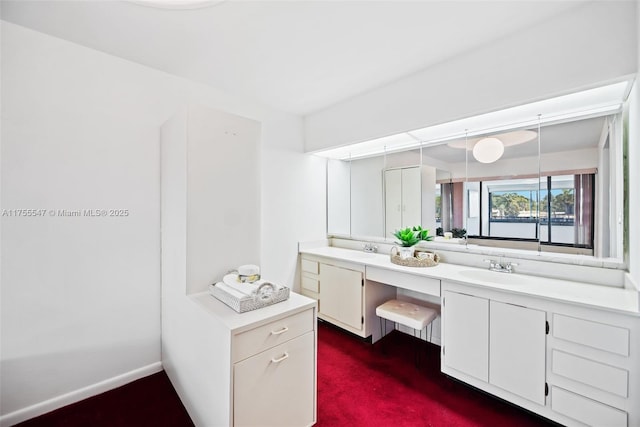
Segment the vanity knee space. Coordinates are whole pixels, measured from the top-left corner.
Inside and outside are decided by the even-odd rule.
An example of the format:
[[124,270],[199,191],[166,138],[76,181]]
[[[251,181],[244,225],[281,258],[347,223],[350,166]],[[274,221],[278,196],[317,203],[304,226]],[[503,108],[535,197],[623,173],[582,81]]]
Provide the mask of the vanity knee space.
[[[388,272],[384,269],[333,259],[305,255],[301,256],[301,293],[318,301],[318,318],[331,323],[364,338],[371,338],[372,342],[378,341],[381,337],[378,318],[375,311],[378,306],[397,297],[418,302],[427,296],[429,305],[439,305],[440,280],[393,271]],[[438,323],[437,319],[434,323],[431,336],[439,340]]]

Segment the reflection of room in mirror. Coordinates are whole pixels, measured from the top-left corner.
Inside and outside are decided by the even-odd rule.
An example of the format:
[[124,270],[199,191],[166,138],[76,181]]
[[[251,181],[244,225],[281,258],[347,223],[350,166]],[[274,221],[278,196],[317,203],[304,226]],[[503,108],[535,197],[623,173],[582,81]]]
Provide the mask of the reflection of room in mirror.
[[328,160],[327,195],[328,234],[364,238],[372,238],[393,240],[393,234],[397,229],[419,225],[430,230],[430,235],[435,235],[436,223],[435,189],[436,177],[436,169],[426,164],[420,166],[420,150],[412,150],[404,152],[351,160]]
[[[613,173],[595,173],[599,171],[616,170],[621,173],[620,136],[614,132],[615,117],[597,117],[578,121],[548,125],[541,128],[539,158],[537,138],[506,148],[502,157],[493,163],[485,164],[468,155],[466,162],[450,162],[451,177],[440,182],[443,186],[443,200],[448,193],[452,199],[447,203],[454,206],[457,199],[463,197],[464,226],[470,238],[482,238],[472,242],[485,245],[531,249],[545,251],[593,255],[600,257],[616,257],[621,255],[620,240],[610,238],[610,230],[621,231],[612,220],[620,209],[612,200],[619,200],[621,193],[607,190],[621,188],[622,177]],[[465,142],[460,140],[447,143],[447,148],[464,150]],[[454,209],[451,215],[452,221],[461,218]],[[469,147],[484,136],[470,140]],[[455,182],[464,182],[463,188],[456,186]],[[477,208],[479,216],[471,215]],[[436,157],[434,149],[429,155]],[[477,202],[475,194],[479,194]]]
[[[539,141],[537,127],[446,141],[422,147],[421,191],[421,224],[436,234],[436,230],[466,229],[470,242],[485,245],[593,255],[600,257],[620,257],[622,253],[622,230],[616,219],[622,211],[622,175],[621,124],[615,115],[543,125],[540,130]],[[341,229],[349,233],[338,233],[330,225],[329,234],[348,234],[353,237],[364,236],[392,239],[391,232],[406,224],[394,218],[385,203],[398,193],[385,192],[385,170],[398,170],[420,164],[420,150],[413,150],[344,162],[342,168],[328,168],[328,174],[341,175],[328,177],[329,225],[342,224]],[[503,155],[492,163],[480,163],[472,154],[474,145],[486,137],[497,137],[504,145]],[[342,213],[331,212],[335,206],[342,206]],[[507,200],[514,206],[496,207]],[[566,203],[573,193],[574,203]],[[524,194],[534,188],[536,194]],[[542,178],[538,185],[539,173]]]

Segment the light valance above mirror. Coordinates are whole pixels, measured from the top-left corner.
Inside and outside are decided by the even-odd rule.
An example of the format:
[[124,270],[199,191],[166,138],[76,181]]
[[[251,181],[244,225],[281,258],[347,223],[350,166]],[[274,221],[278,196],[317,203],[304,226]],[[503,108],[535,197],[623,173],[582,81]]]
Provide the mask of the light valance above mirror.
[[514,107],[424,128],[409,131],[339,147],[314,152],[313,154],[329,158],[345,160],[373,156],[414,149],[431,144],[436,144],[447,141],[522,129],[539,124],[543,125],[611,114],[621,111],[622,104],[627,97],[630,89],[630,82],[624,81],[617,83]]

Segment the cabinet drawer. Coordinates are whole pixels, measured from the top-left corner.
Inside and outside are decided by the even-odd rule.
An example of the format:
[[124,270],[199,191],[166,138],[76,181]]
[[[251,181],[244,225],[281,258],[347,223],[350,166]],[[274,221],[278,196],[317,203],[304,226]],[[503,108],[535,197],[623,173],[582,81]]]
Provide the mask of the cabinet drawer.
[[303,426],[312,425],[315,420],[315,352],[314,333],[310,332],[301,336],[235,364],[233,369],[233,403],[233,426]]
[[629,330],[624,328],[577,318],[555,314],[553,317],[553,335],[558,338],[624,356],[629,356]]
[[306,310],[302,312],[267,324],[239,334],[234,339],[234,354],[233,361],[236,362],[245,359],[262,351],[273,347],[305,333],[314,330],[313,319],[313,310]]
[[552,372],[562,376],[623,397],[627,397],[628,393],[628,371],[557,350],[553,350],[552,355]]
[[313,274],[319,274],[319,262],[306,259],[302,258],[301,263],[301,268],[303,272],[305,272]]
[[366,266],[366,277],[367,279],[422,293],[437,296],[441,296],[440,285],[440,280],[416,275],[412,274],[389,270],[388,269]]
[[553,411],[559,413],[590,426],[627,427],[627,413],[609,406],[557,387],[551,387],[551,407]]
[[309,277],[303,274],[302,278],[301,283],[302,288],[310,291],[315,293],[319,293],[319,279],[317,278]]

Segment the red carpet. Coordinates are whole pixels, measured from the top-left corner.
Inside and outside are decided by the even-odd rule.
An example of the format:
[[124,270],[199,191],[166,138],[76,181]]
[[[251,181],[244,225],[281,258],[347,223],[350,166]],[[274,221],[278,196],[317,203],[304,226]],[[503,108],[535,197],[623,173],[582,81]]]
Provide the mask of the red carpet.
[[[429,345],[428,361],[423,360],[419,369],[414,365],[415,342],[413,337],[397,332],[392,333],[374,346],[326,324],[320,324],[318,344],[318,427],[341,426],[394,426],[445,426],[449,427],[488,426],[541,426],[554,424],[532,414],[462,384],[447,377],[440,372],[439,346]],[[379,344],[384,344],[384,355]]]
[[[385,354],[381,352],[379,343],[373,346],[338,329],[321,323],[318,328],[318,427],[364,426],[397,427],[439,426],[454,427],[487,426],[523,427],[553,425],[543,419],[455,381],[440,373],[439,347],[429,345],[429,359],[418,370],[414,363],[414,338],[394,331],[384,341]],[[164,371],[22,423],[20,427],[135,427],[139,426],[170,427],[194,426]]]
[[20,427],[142,427],[148,426],[161,427],[190,427],[194,425],[177,395],[164,371],[93,397],[62,408],[19,424]]

